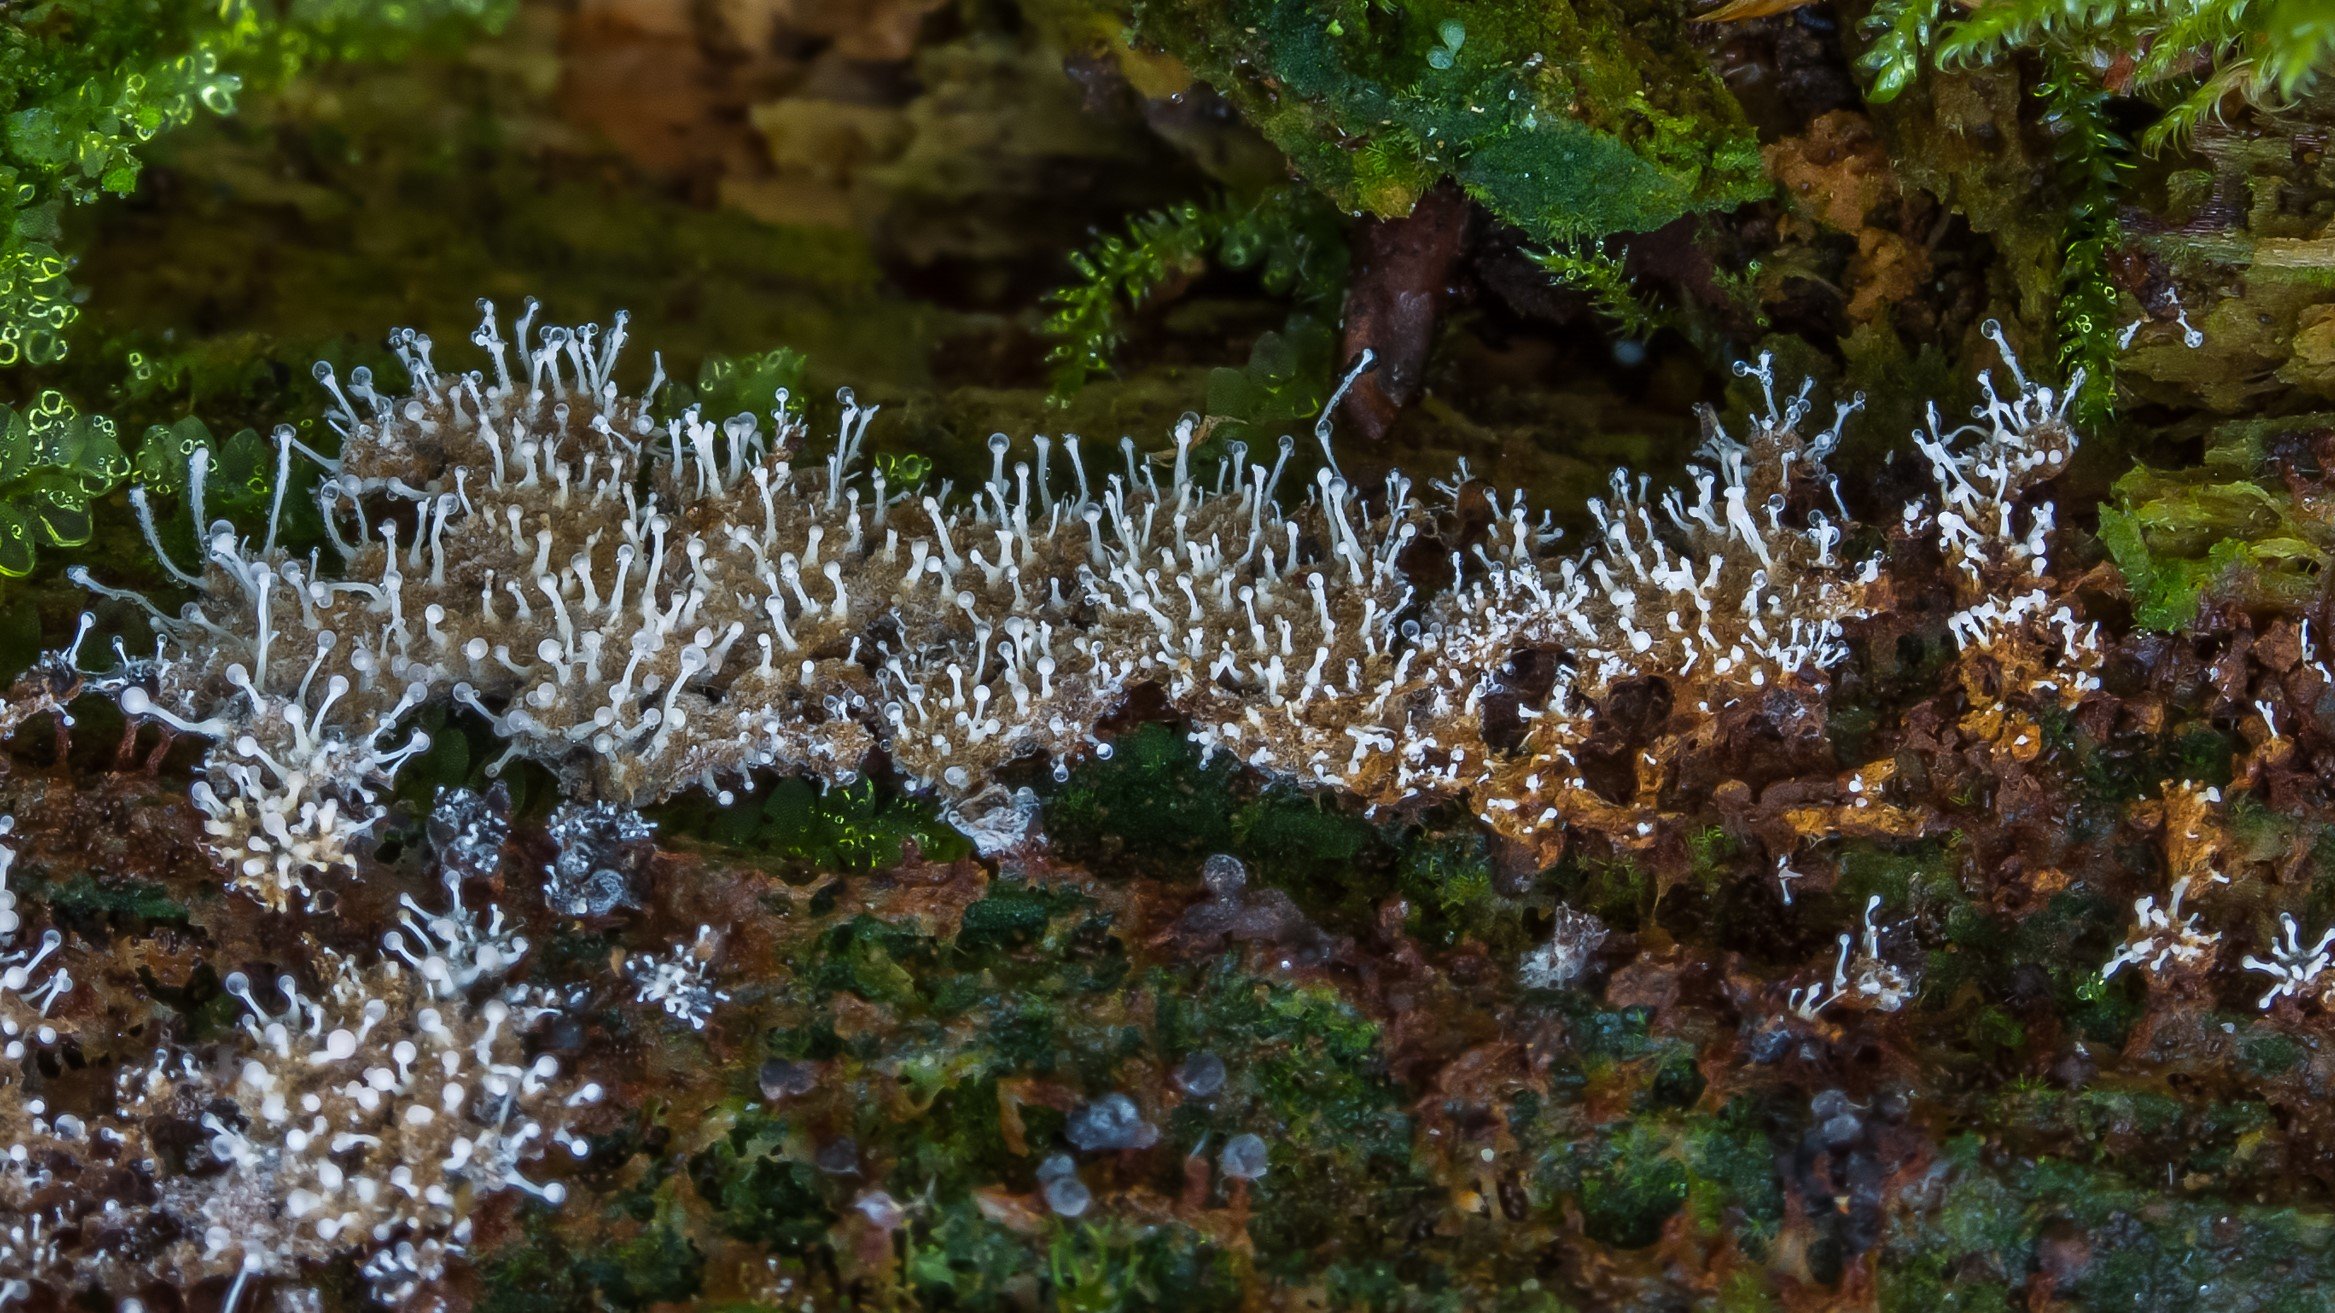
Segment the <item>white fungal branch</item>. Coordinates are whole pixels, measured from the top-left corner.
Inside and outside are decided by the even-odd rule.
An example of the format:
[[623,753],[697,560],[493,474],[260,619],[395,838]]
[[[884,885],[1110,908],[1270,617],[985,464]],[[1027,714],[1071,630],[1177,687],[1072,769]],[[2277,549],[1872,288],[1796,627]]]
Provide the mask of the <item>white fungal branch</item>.
[[[123,1293],[227,1278],[229,1308],[254,1279],[307,1279],[337,1260],[353,1260],[376,1304],[404,1308],[471,1244],[474,1210],[483,1198],[514,1189],[556,1206],[567,1187],[536,1169],[551,1159],[587,1155],[577,1122],[603,1095],[549,1055],[530,1056],[525,1033],[569,1004],[543,991],[506,983],[527,948],[495,906],[466,907],[451,876],[449,910],[430,913],[408,897],[403,925],[386,936],[386,956],[370,966],[322,950],[322,987],[310,992],[287,974],[268,988],[235,971],[224,985],[245,1011],[223,1040],[201,1054],[167,1047],[119,1075],[112,1104],[84,1118],[55,1112],[13,1076],[39,1077],[25,1059],[66,1032],[50,1013],[72,983],[57,961],[64,936],[50,929],[37,946],[0,959],[0,1285]],[[199,1126],[210,1169],[178,1170],[148,1136],[158,1126]],[[125,1194],[128,1179],[151,1183]]]
[[2063,393],[2026,378],[1997,321],[1988,320],[1983,331],[1994,341],[2018,390],[1999,394],[1989,373],[1978,377],[1985,400],[1972,411],[1976,422],[1947,431],[1931,407],[1927,432],[1916,430],[1913,441],[1929,464],[1938,505],[1910,504],[1903,515],[1907,533],[1931,536],[1948,563],[1958,605],[1948,624],[1961,651],[1987,653],[2017,673],[2029,692],[2053,694],[2069,707],[2097,689],[2104,654],[2097,625],[2083,622],[2051,592],[2049,540],[2057,524],[2054,504],[2031,498],[2036,486],[2066,471],[2079,439],[2065,416],[2068,401],[2083,388],[2080,371]]
[[657,1004],[667,1015],[696,1029],[703,1029],[717,1002],[726,1001],[730,995],[713,987],[711,965],[720,943],[710,926],[700,926],[692,943],[675,947],[662,954],[635,954],[625,960],[624,973],[634,982],[636,1002]]
[[14,845],[5,839],[15,830],[15,817],[0,815],[0,945],[11,943],[22,922],[18,907],[18,895],[7,886],[18,855]]
[[2265,1011],[2280,997],[2300,997],[2314,984],[2330,963],[2330,945],[2335,945],[2335,929],[2328,930],[2307,950],[2301,945],[2297,923],[2291,914],[2281,913],[2282,942],[2273,944],[2268,960],[2249,954],[2241,960],[2245,969],[2272,976],[2273,984],[2257,1003]]
[[2152,974],[2209,969],[2215,960],[2221,934],[2198,929],[2199,916],[2193,912],[2183,914],[2182,903],[2192,884],[2187,876],[2175,880],[2165,905],[2160,907],[2155,896],[2143,896],[2134,902],[2135,925],[2126,942],[2101,969],[2102,978],[2111,977],[2126,965],[2134,965]]
[[73,989],[70,972],[52,962],[64,940],[60,931],[47,930],[38,946],[0,957],[0,1059],[20,1064],[35,1046],[47,1048],[57,1043],[61,1032],[50,1015],[58,1000]]
[[[1834,999],[1846,999],[1882,1012],[1896,1012],[1913,998],[1916,981],[1912,973],[1884,959],[1881,954],[1880,929],[1873,918],[1883,901],[1879,894],[1870,895],[1863,910],[1861,940],[1845,932],[1838,937],[1839,955],[1831,986]],[[1856,945],[1855,954],[1851,953],[1852,942]]]

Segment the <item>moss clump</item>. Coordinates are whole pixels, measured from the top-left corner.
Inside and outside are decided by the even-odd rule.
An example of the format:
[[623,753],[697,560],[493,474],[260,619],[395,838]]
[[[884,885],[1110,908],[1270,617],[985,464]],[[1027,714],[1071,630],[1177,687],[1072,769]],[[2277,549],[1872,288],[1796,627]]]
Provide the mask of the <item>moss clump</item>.
[[851,785],[824,788],[811,781],[794,779],[777,781],[757,799],[749,797],[728,808],[700,795],[654,811],[662,834],[700,838],[738,852],[763,854],[781,861],[817,869],[872,871],[898,866],[910,848],[928,860],[951,861],[971,850],[967,839],[940,819],[929,803],[863,779]]
[[2132,592],[2135,622],[2152,629],[2178,630],[2193,622],[2208,595],[2255,606],[2297,610],[2315,600],[2335,536],[2313,505],[2249,479],[2224,477],[2209,468],[2170,474],[2139,466],[2115,483],[2113,504],[2100,508],[2100,536]]
[[698,1194],[711,1206],[726,1234],[765,1245],[780,1253],[800,1253],[817,1243],[835,1218],[813,1168],[785,1156],[786,1128],[780,1121],[757,1113],[741,1117],[727,1134],[689,1160],[687,1173]]
[[1741,203],[1768,191],[1756,144],[1741,110],[1686,40],[1668,7],[1629,7],[1600,0],[1463,2],[1440,0],[1394,6],[1363,0],[1139,0],[1132,6],[1136,32],[1170,51],[1229,98],[1312,184],[1347,209],[1399,216],[1438,178],[1452,177],[1496,215],[1552,243],[1658,227],[1685,213]]
[[186,923],[190,910],[160,885],[141,880],[101,881],[86,872],[35,894],[60,920],[77,927],[112,925],[139,927]]
[[1196,748],[1164,725],[1146,724],[1118,737],[1111,758],[1081,763],[1043,805],[1047,833],[1067,853],[1088,858],[1128,857],[1141,864],[1181,861],[1194,863],[1210,853],[1229,850],[1233,837],[1231,815],[1235,807],[1231,768],[1222,761],[1203,765]]
[[2079,1308],[2192,1308],[2208,1294],[2213,1307],[2236,1312],[2323,1308],[2330,1224],[2327,1218],[2225,1199],[2172,1197],[2128,1182],[2115,1171],[2048,1158],[2011,1160],[1996,1166],[1975,1137],[1947,1143],[1940,1160],[1938,1205],[1913,1218],[1886,1243],[1878,1294],[1882,1309],[2004,1309],[2024,1306],[2011,1296],[2038,1268],[2051,1272],[2058,1297]]
[[1653,1136],[1634,1131],[1610,1147],[1604,1162],[1583,1173],[1579,1192],[1585,1232],[1593,1239],[1624,1250],[1652,1245],[1660,1236],[1663,1226],[1688,1200],[1689,1175],[1686,1164],[1672,1154],[1673,1146]]

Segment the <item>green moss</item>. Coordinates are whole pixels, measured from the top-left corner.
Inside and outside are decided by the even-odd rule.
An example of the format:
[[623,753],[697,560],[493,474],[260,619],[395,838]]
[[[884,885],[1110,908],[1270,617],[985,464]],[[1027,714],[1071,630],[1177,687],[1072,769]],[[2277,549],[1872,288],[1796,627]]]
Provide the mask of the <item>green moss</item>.
[[32,892],[65,924],[77,926],[108,925],[124,928],[135,928],[166,924],[183,924],[189,919],[189,909],[160,886],[140,880],[100,880],[85,872],[59,884]]
[[2207,595],[2251,606],[2297,610],[2315,600],[2335,537],[2316,508],[2263,481],[2232,479],[2212,467],[2172,473],[2138,467],[2118,480],[2113,490],[2115,502],[2100,509],[2100,536],[2133,596],[2135,622],[2152,629],[2177,630],[2190,625]]
[[1367,924],[1381,896],[1377,878],[1396,857],[1377,829],[1362,819],[1350,801],[1274,783],[1263,787],[1240,806],[1232,818],[1234,841],[1228,850],[1246,861],[1253,879],[1287,891],[1305,913],[1326,926]]
[[911,1231],[904,1268],[905,1282],[930,1306],[985,1310],[1025,1307],[1016,1297],[1026,1298],[1034,1284],[1032,1270],[1035,1260],[1028,1240],[989,1218],[969,1199],[939,1200],[929,1217]]
[[1084,901],[1076,892],[1031,886],[1011,880],[1002,880],[992,885],[985,897],[966,908],[955,943],[958,950],[977,957],[1034,946],[1043,938],[1054,919],[1081,906]]
[[1880,1269],[1881,1306],[1888,1309],[2021,1307],[2000,1296],[2033,1270],[2046,1230],[2080,1237],[2079,1259],[2056,1293],[2082,1308],[2190,1308],[2206,1293],[2214,1308],[2248,1311],[2323,1308],[2329,1238],[2335,1228],[2326,1218],[2226,1199],[2185,1197],[2127,1181],[2114,1171],[2048,1158],[1991,1163],[1975,1137],[1950,1142],[1942,1156],[1938,1200],[1887,1241]]
[[1584,1231],[1594,1240],[1623,1249],[1641,1248],[1657,1241],[1667,1220],[1687,1202],[1690,1176],[1672,1141],[1633,1127],[1607,1148],[1603,1161],[1583,1173],[1579,1192]]
[[927,860],[949,862],[970,852],[970,842],[941,819],[929,801],[890,790],[867,778],[844,786],[823,787],[812,780],[778,780],[759,795],[726,807],[707,795],[695,794],[649,812],[664,835],[701,838],[728,848],[821,869],[856,871],[886,870],[901,864],[910,845]]
[[1530,257],[1558,283],[1584,293],[1595,310],[1626,338],[1647,338],[1664,325],[1665,316],[1642,296],[1627,274],[1620,259],[1600,246],[1587,242],[1535,252]]
[[1554,242],[1656,228],[1685,213],[1754,199],[1767,191],[1755,141],[1741,111],[1684,37],[1672,12],[1585,0],[1559,4],[1438,0],[1392,6],[1361,0],[1134,0],[1137,33],[1163,46],[1223,92],[1319,188],[1345,208],[1398,216],[1437,178],[1451,177],[1496,214],[1541,240]]
[[1651,1010],[1636,1006],[1607,1009],[1579,990],[1561,990],[1552,995],[1566,1022],[1567,1036],[1574,1053],[1588,1065],[1640,1058],[1656,1050],[1657,1043],[1650,1034]]
[[2122,295],[2111,276],[2109,255],[2120,238],[2116,215],[2128,147],[2109,122],[2109,96],[2088,67],[2066,57],[2048,60],[2048,76],[2035,89],[2045,105],[2044,126],[2052,135],[2054,156],[2067,197],[2055,310],[2061,376],[2073,391],[2070,414],[2080,423],[2096,424],[2110,413],[2115,401],[2115,370],[2121,348]]
[[784,1151],[788,1132],[783,1122],[759,1113],[746,1113],[723,1139],[689,1159],[687,1171],[697,1193],[712,1207],[722,1229],[729,1235],[763,1244],[781,1253],[800,1253],[818,1241],[835,1219],[812,1166],[790,1160]]
[[1162,1228],[1122,1226],[1106,1220],[1057,1226],[1045,1254],[1045,1281],[1057,1313],[1132,1313],[1136,1310],[1233,1310],[1243,1305],[1230,1263],[1221,1250],[1181,1227]]
[[2006,0],[1947,23],[1940,0],[1881,0],[1866,21],[1876,41],[1862,63],[1876,75],[1873,99],[1891,99],[1910,80],[1925,49],[1934,45],[1940,66],[1975,65],[2006,60],[2022,50],[2057,58],[2087,56],[2102,65],[2121,63],[2119,82],[2125,91],[2172,103],[2142,139],[2150,150],[2186,141],[2204,121],[2221,119],[2233,94],[2267,107],[2289,103],[2315,88],[2319,74],[2335,57],[2335,34],[2327,30],[2328,13],[2321,0],[2275,0],[2267,4],[2224,0],[2149,0],[2126,4],[2101,4],[2086,0]]
[[1319,986],[1293,986],[1219,969],[1206,973],[1194,995],[1171,996],[1161,981],[1157,1022],[1160,1041],[1169,1052],[1214,1051],[1233,1069],[1230,1085],[1254,1096],[1278,1123],[1294,1149],[1319,1147],[1407,1158],[1407,1118],[1394,1088],[1387,1082],[1378,1048],[1378,1027],[1333,991]]
[[580,1256],[577,1263],[579,1274],[596,1284],[603,1300],[618,1309],[630,1310],[694,1297],[702,1285],[703,1259],[696,1246],[672,1226],[661,1224],[632,1239],[605,1250]]
[[1395,882],[1409,905],[1410,932],[1433,944],[1451,945],[1470,938],[1501,955],[1528,952],[1533,936],[1527,918],[1538,899],[1508,897],[1495,886],[1490,850],[1482,834],[1470,829],[1456,832],[1424,831],[1405,844],[1396,865]]
[[1115,740],[1113,756],[1081,763],[1045,802],[1046,830],[1064,851],[1099,861],[1107,870],[1112,860],[1123,858],[1148,867],[1173,862],[1193,864],[1210,853],[1230,850],[1233,840],[1232,768],[1222,759],[1203,766],[1196,748],[1165,725],[1145,724]]
[[821,942],[822,962],[810,977],[822,988],[847,990],[869,1001],[913,1008],[922,1002],[918,975],[900,960],[921,964],[931,959],[932,944],[909,927],[889,924],[870,916],[859,916],[830,931]]
[[1654,913],[1655,888],[1647,870],[1626,859],[1581,858],[1569,853],[1553,873],[1554,884],[1562,902],[1597,916],[1614,929],[1632,933]]
[[1643,1101],[1646,1107],[1654,1109],[1683,1109],[1692,1107],[1701,1097],[1707,1086],[1692,1050],[1681,1048],[1664,1055],[1654,1067]]
[[[1046,297],[1050,308],[1043,331],[1048,339],[1054,401],[1063,403],[1093,378],[1110,372],[1127,335],[1125,317],[1173,286],[1198,277],[1212,259],[1227,269],[1256,272],[1266,293],[1293,299],[1299,306],[1320,308],[1343,288],[1348,252],[1337,216],[1306,189],[1283,186],[1247,203],[1227,199],[1208,206],[1187,203],[1133,218],[1122,235],[1110,235],[1070,257],[1074,280]],[[1211,414],[1242,414],[1218,409],[1212,389]],[[1248,373],[1258,373],[1254,356]]]
[[1686,1159],[1690,1169],[1689,1203],[1706,1233],[1725,1227],[1750,1251],[1755,1253],[1777,1233],[1785,1214],[1784,1192],[1775,1169],[1775,1144],[1765,1125],[1765,1113],[1756,1098],[1740,1096],[1732,1100],[1715,1116],[1690,1119],[1685,1135]]
[[1932,840],[1902,846],[1856,843],[1845,846],[1840,857],[1840,880],[1834,892],[1846,914],[1859,915],[1869,896],[1880,895],[1886,909],[1913,909],[1940,915],[1968,901],[1958,879],[1959,855],[1949,843]]
[[591,1291],[581,1281],[579,1267],[557,1244],[533,1234],[527,1242],[503,1248],[482,1264],[480,1276],[483,1292],[478,1305],[480,1313],[559,1313],[592,1308]]

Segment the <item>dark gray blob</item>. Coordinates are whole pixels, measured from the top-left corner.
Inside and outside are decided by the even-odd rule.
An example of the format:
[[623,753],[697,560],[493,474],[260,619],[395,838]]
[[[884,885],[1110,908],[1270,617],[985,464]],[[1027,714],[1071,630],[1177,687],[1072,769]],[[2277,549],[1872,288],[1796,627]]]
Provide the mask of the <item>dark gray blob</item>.
[[1836,1149],[1844,1148],[1856,1143],[1863,1135],[1864,1127],[1862,1122],[1854,1113],[1843,1113],[1825,1120],[1818,1128],[1819,1141],[1827,1148]]
[[771,1059],[763,1064],[759,1073],[759,1086],[765,1100],[775,1103],[785,1098],[802,1096],[811,1092],[817,1086],[818,1074],[815,1064],[781,1059]]
[[554,812],[548,830],[557,852],[553,865],[547,869],[546,899],[553,912],[574,917],[600,918],[640,906],[640,888],[655,853],[650,823],[631,810],[603,803],[584,806],[567,803]]
[[1185,1094],[1197,1098],[1207,1098],[1221,1090],[1227,1078],[1227,1069],[1222,1059],[1212,1052],[1202,1051],[1187,1055],[1174,1074],[1175,1083]]
[[1091,1204],[1091,1191],[1074,1175],[1064,1175],[1045,1183],[1042,1193],[1047,1206],[1056,1214],[1067,1219],[1074,1219],[1084,1214]]
[[1251,889],[1246,865],[1230,854],[1215,854],[1204,861],[1201,875],[1209,896],[1180,915],[1175,930],[1190,952],[1215,951],[1227,937],[1237,942],[1260,943],[1291,952],[1293,960],[1311,963],[1327,958],[1333,947],[1326,935],[1311,922],[1284,891],[1268,887]]
[[854,1202],[853,1206],[872,1224],[882,1231],[896,1231],[905,1221],[905,1211],[889,1193],[879,1189],[867,1193]]
[[1268,1149],[1263,1139],[1256,1134],[1244,1132],[1233,1137],[1226,1142],[1219,1156],[1219,1167],[1226,1177],[1235,1180],[1252,1181],[1262,1178],[1268,1170]]
[[438,789],[426,829],[427,839],[435,859],[448,880],[483,880],[493,878],[500,866],[502,849],[510,834],[510,800],[506,786],[498,780],[484,795],[466,788]]
[[1787,1025],[1778,1022],[1754,1035],[1747,1047],[1747,1055],[1755,1064],[1767,1065],[1780,1061],[1790,1053],[1796,1037]]
[[1157,1143],[1159,1130],[1144,1119],[1134,1102],[1126,1094],[1114,1092],[1081,1106],[1072,1112],[1066,1123],[1065,1135],[1076,1148],[1089,1152],[1145,1149]]
[[1219,853],[1206,858],[1202,870],[1203,884],[1215,899],[1236,899],[1248,884],[1248,874],[1244,864],[1234,855]]
[[841,1136],[819,1147],[814,1156],[814,1166],[822,1173],[835,1176],[857,1175],[859,1171],[859,1150],[855,1139],[849,1136]]

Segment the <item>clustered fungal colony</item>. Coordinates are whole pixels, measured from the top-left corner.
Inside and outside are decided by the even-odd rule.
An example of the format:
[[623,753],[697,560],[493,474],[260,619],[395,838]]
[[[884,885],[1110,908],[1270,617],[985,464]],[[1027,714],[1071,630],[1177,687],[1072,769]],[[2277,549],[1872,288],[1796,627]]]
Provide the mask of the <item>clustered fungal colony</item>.
[[[489,308],[477,334],[493,373],[441,374],[419,334],[392,339],[414,382],[402,398],[319,365],[343,444],[317,494],[338,562],[247,539],[223,520],[206,528],[200,572],[171,567],[197,598],[173,616],[82,575],[89,588],[148,606],[159,651],[85,680],[129,712],[213,740],[193,795],[232,886],[279,910],[357,863],[393,772],[428,743],[403,720],[433,700],[475,709],[517,755],[555,771],[567,791],[541,885],[555,915],[602,916],[636,905],[652,844],[635,807],[699,786],[726,798],[764,768],[846,783],[879,752],[990,851],[1024,839],[1035,805],[997,783],[1015,760],[1109,754],[1099,727],[1142,685],[1157,689],[1207,751],[1375,806],[1460,799],[1497,831],[1553,856],[1567,826],[1638,844],[1662,829],[1665,773],[1751,701],[1769,718],[1813,717],[1854,625],[1891,605],[1883,558],[1846,550],[1854,524],[1824,463],[1854,405],[1811,433],[1806,392],[1780,400],[1763,362],[1764,411],[1739,440],[1711,421],[1691,490],[1663,493],[1618,474],[1585,550],[1562,552],[1547,520],[1462,478],[1422,496],[1398,473],[1370,500],[1340,475],[1322,422],[1323,467],[1285,511],[1294,443],[1262,463],[1240,447],[1203,474],[1190,422],[1158,465],[1125,440],[1107,469],[1070,437],[1009,465],[1005,439],[971,497],[899,488],[857,467],[873,412],[843,392],[840,434],[827,456],[798,465],[803,429],[781,394],[771,417],[658,416],[611,380],[626,328],[545,328],[514,355]],[[355,1253],[372,1295],[394,1305],[464,1248],[474,1198],[511,1188],[557,1203],[563,1187],[525,1172],[553,1148],[583,1154],[573,1120],[600,1092],[521,1050],[521,1034],[567,1001],[503,982],[528,949],[494,909],[466,909],[462,883],[495,873],[510,829],[500,794],[442,796],[428,828],[452,908],[432,914],[413,901],[371,964],[322,952],[316,993],[229,981],[245,1008],[237,1060],[210,1063],[168,1048],[122,1076],[111,1115],[54,1117],[20,1092],[1,1105],[0,1210],[21,1219],[0,1236],[0,1305],[74,1262],[106,1288],[129,1288],[131,1270],[244,1281]],[[2047,550],[2053,512],[2031,496],[2074,449],[2058,397],[2013,368],[2015,393],[1988,391],[1973,425],[1916,436],[1939,492],[1896,527],[1951,567],[1964,681],[2073,704],[2097,686],[2098,640],[2057,598]],[[170,1110],[201,1123],[220,1171],[178,1177],[101,1215],[74,1215],[51,1187],[72,1175],[149,1171],[148,1121]],[[55,930],[0,961],[1,1076],[59,1037],[47,1014],[70,985]],[[1648,677],[1668,683],[1674,708],[1639,760],[1631,796],[1591,788],[1578,759],[1610,694]],[[702,1028],[718,1002],[715,931],[621,964],[636,1002]],[[1895,1011],[1914,981],[1884,958],[1875,899],[1831,974],[1788,1000],[1805,1022],[1833,1003]],[[1794,822],[1803,836],[1906,833],[1885,762],[1847,773]],[[2211,951],[2179,909],[2187,876],[2114,963],[2165,971]],[[1582,971],[1605,935],[1596,919],[1567,911],[1551,944],[1522,964],[1527,984],[1558,985]],[[2286,946],[2245,964],[2298,993],[2328,964],[2327,941],[2304,952],[2290,925]],[[1992,696],[1981,741],[2020,754],[2035,731]],[[172,1219],[159,1252],[119,1243],[149,1214]],[[0,948],[18,930],[0,856]],[[278,430],[278,508],[298,442]],[[197,453],[186,494],[203,525],[204,458]],[[84,680],[71,652],[47,658],[68,685]],[[1773,854],[1787,901],[1792,853]]]
[[[503,980],[528,949],[495,910],[467,910],[449,873],[450,910],[426,913],[408,897],[405,924],[385,935],[383,957],[367,966],[318,947],[322,991],[306,997],[289,974],[275,982],[280,1008],[238,971],[224,983],[246,1011],[224,1061],[169,1047],[119,1077],[114,1112],[100,1117],[51,1116],[39,1098],[0,1102],[0,1214],[17,1219],[0,1237],[0,1303],[41,1284],[130,1292],[158,1279],[184,1284],[226,1276],[229,1308],[252,1277],[288,1275],[343,1254],[357,1255],[368,1293],[398,1307],[468,1244],[474,1198],[513,1188],[557,1204],[566,1187],[529,1179],[524,1169],[557,1149],[580,1159],[587,1147],[570,1122],[602,1098],[599,1086],[567,1076],[556,1056],[524,1054],[524,1032],[573,1002]],[[34,1046],[55,1046],[62,1036],[44,1014],[70,983],[63,969],[37,975],[62,938],[51,929],[36,952],[11,958],[0,978],[0,1021],[13,1037],[5,1056],[20,1071]],[[199,1126],[214,1170],[158,1173],[154,1126]],[[112,1179],[114,1189],[59,1189],[60,1184]]]
[[[1373,502],[1339,474],[1321,423],[1324,466],[1284,511],[1293,442],[1266,464],[1235,443],[1211,476],[1195,467],[1196,425],[1179,425],[1166,469],[1124,440],[1110,469],[1069,436],[1011,464],[997,436],[990,477],[963,500],[857,473],[872,411],[844,392],[839,436],[826,457],[798,464],[803,427],[781,400],[771,416],[655,418],[654,395],[623,397],[610,376],[626,330],[545,328],[515,362],[490,310],[474,338],[492,354],[493,373],[441,374],[424,336],[396,337],[415,389],[393,399],[358,369],[345,387],[322,365],[344,443],[318,493],[338,568],[216,523],[205,532],[201,573],[173,569],[198,595],[176,616],[155,611],[160,651],[102,680],[128,710],[216,740],[195,795],[235,884],[274,907],[308,894],[318,873],[351,867],[389,776],[428,741],[399,722],[433,699],[476,709],[516,755],[540,761],[582,800],[630,808],[699,785],[725,798],[763,767],[848,783],[878,750],[989,851],[1021,839],[1034,806],[998,782],[1011,762],[1108,754],[1098,728],[1140,684],[1158,688],[1207,751],[1375,805],[1463,798],[1494,828],[1552,854],[1567,824],[1625,835],[1654,829],[1663,763],[1745,698],[1815,700],[1853,622],[1883,600],[1880,558],[1847,555],[1848,514],[1823,463],[1845,421],[1809,434],[1806,394],[1779,403],[1764,364],[1767,410],[1740,441],[1712,422],[1692,490],[1661,495],[1619,473],[1586,551],[1560,552],[1548,522],[1465,481],[1435,484],[1432,503],[1397,473]],[[2049,510],[2019,505],[2074,445],[2052,391],[2021,379],[1970,428],[1925,439],[1943,504],[1907,515],[1970,582],[1957,634],[2038,685],[2080,688],[2089,638],[2044,591]],[[1607,694],[1646,676],[1670,682],[1686,728],[1669,752],[1648,753],[1636,798],[1615,802],[1587,786],[1575,755]],[[1467,499],[1493,523],[1469,541],[1455,532]],[[1880,805],[1855,779],[1838,800],[1844,813]],[[199,525],[205,468],[198,452],[187,489]],[[279,471],[301,444],[279,429]],[[1531,674],[1544,654],[1563,663],[1553,679]]]

